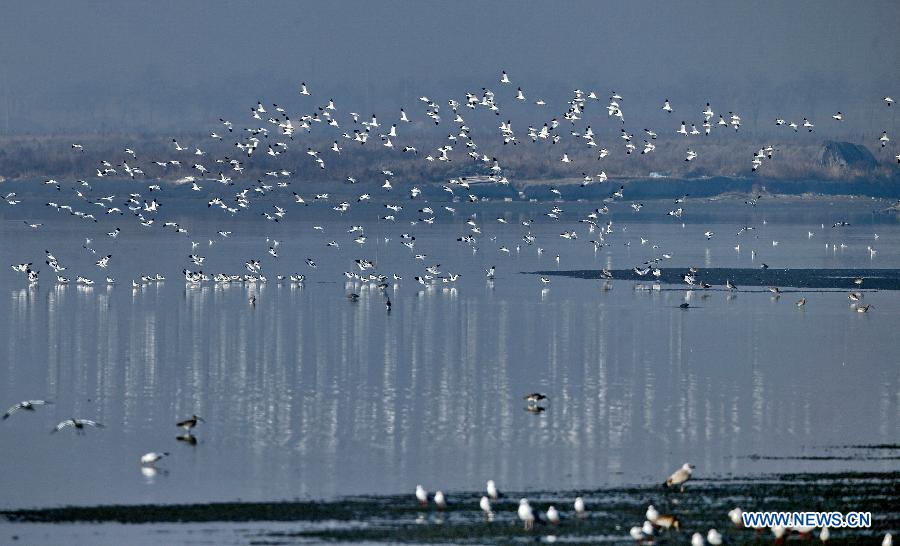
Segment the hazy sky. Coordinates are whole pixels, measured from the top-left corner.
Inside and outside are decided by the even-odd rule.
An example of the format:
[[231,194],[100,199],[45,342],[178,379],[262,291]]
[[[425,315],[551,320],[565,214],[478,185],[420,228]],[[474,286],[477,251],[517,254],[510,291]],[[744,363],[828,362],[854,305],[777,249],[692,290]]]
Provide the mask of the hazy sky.
[[517,84],[550,100],[565,100],[575,86],[607,93],[615,90],[649,109],[665,98],[702,107],[708,100],[765,115],[786,110],[822,115],[838,109],[868,117],[884,94],[900,95],[900,3],[895,1],[721,2],[353,2],[79,2],[63,1],[6,3],[0,21],[0,130],[5,132],[120,131],[178,129],[246,110],[257,100],[295,104],[297,84],[305,80],[318,96],[334,96],[362,111],[410,106],[421,93],[440,100],[496,84],[500,69],[506,69]]

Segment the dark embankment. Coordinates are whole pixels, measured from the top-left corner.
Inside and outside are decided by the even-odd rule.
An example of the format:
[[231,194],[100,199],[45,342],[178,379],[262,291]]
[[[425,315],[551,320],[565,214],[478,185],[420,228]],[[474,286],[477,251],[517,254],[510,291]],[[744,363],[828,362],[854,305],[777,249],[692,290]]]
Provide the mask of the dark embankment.
[[[862,289],[885,290],[900,290],[900,269],[764,269],[709,268],[699,270],[694,274],[697,284],[704,282],[716,288],[724,288],[727,279],[740,288],[777,286],[811,290],[822,289],[858,290]],[[640,275],[632,269],[626,270],[611,270],[612,279],[640,281],[679,285],[684,288],[688,288],[682,277],[690,271],[686,268],[660,268],[661,275],[658,279],[650,273]],[[563,276],[590,279],[604,278],[600,270],[572,270],[570,271],[539,271],[531,273],[547,276]],[[854,283],[857,278],[863,278],[863,284]]]

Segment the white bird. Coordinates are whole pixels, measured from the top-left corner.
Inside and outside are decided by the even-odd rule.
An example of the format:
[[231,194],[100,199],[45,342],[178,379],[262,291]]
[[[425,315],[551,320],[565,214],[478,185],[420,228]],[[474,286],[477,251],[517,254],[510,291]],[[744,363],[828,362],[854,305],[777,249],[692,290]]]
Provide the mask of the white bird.
[[526,498],[519,499],[520,500],[517,512],[518,518],[523,522],[525,531],[533,529],[535,519],[535,515],[533,510]]
[[[488,480],[486,484],[486,490],[488,497],[496,501],[501,495],[494,481],[495,480]],[[493,278],[494,271],[494,267],[491,267],[489,271],[489,278]]]
[[560,520],[559,512],[555,507],[551,505],[547,510],[546,515],[547,520],[550,524],[555,525],[559,524]]
[[482,496],[479,502],[479,506],[482,511],[487,518],[491,517],[492,513],[492,509],[490,501],[487,496]]
[[713,528],[708,531],[706,539],[708,543],[712,546],[720,546],[723,542],[722,535],[717,530]]
[[421,506],[427,506],[428,502],[428,496],[427,492],[421,485],[417,485],[415,491],[415,495],[418,501]]
[[169,455],[169,452],[150,452],[143,455],[140,459],[140,463],[143,465],[152,465],[161,459]]
[[630,537],[636,542],[643,542],[647,538],[644,534],[642,528],[643,527],[634,526],[630,528],[629,533]]
[[436,506],[439,510],[444,510],[447,506],[446,500],[442,491],[439,490],[434,493],[434,502]]
[[578,517],[584,517],[586,514],[586,507],[583,498],[579,496],[575,498],[574,504],[574,508],[575,512]]
[[676,486],[680,485],[683,492],[684,488],[684,484],[691,478],[692,472],[695,467],[691,463],[686,463],[681,467],[670,475],[665,482],[664,485],[668,487]]

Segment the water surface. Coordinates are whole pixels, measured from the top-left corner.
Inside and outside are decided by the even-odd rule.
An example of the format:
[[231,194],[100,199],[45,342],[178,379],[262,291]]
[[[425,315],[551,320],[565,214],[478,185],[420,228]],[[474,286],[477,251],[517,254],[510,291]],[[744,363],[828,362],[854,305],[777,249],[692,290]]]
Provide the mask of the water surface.
[[[681,221],[665,216],[672,203],[649,203],[634,216],[621,204],[607,246],[594,251],[587,226],[576,221],[597,204],[565,202],[562,222],[545,218],[549,203],[458,203],[456,215],[438,211],[435,225],[409,225],[421,203],[403,203],[409,212],[397,224],[375,220],[385,210],[377,202],[340,217],[327,206],[297,207],[282,224],[206,210],[169,216],[190,229],[188,235],[104,217],[97,225],[39,209],[5,211],[0,227],[0,401],[8,405],[25,398],[50,398],[55,404],[0,422],[0,490],[17,492],[0,500],[2,508],[72,505],[333,499],[351,495],[410,494],[417,483],[452,491],[479,491],[490,477],[510,491],[573,491],[658,482],[687,460],[697,465],[697,477],[738,477],[791,472],[896,471],[895,458],[842,450],[848,445],[896,444],[900,430],[900,373],[896,333],[900,291],[869,290],[862,301],[876,306],[867,314],[852,311],[846,289],[771,297],[768,293],[637,291],[632,280],[615,280],[606,292],[597,280],[553,276],[548,286],[524,271],[627,269],[667,252],[666,268],[758,268],[762,260],[775,268],[868,270],[900,268],[900,228],[894,215],[874,213],[870,202],[808,200],[747,207],[740,203],[694,203]],[[180,276],[196,240],[207,272],[243,273],[243,261],[259,257],[270,282],[263,285],[188,285]],[[43,260],[48,248],[75,274],[103,278],[83,244],[86,236],[100,255],[113,254],[109,274],[120,280],[115,286],[57,286]],[[361,256],[378,262],[378,272],[403,276],[388,288],[392,311],[375,285],[345,284],[343,274]],[[412,278],[434,263],[461,275],[458,281],[424,288]],[[73,416],[99,420],[106,429],[48,434],[56,422]],[[177,441],[174,423],[195,413],[204,417],[193,446]],[[151,450],[171,452],[154,476],[142,473],[137,458]],[[484,232],[476,250],[455,240],[469,230],[464,222],[473,212]],[[40,283],[30,286],[8,264],[33,262],[42,270]],[[550,396],[544,413],[526,413],[523,395],[536,390]],[[345,231],[364,222],[369,240],[361,249]],[[132,291],[131,280],[158,271],[167,278]],[[275,274],[305,273],[304,284],[275,283]],[[281,241],[278,259],[266,255],[266,237]],[[416,235],[415,252],[400,245],[401,232]],[[37,216],[46,224],[32,231],[21,223]],[[117,224],[124,230],[116,241],[103,235]],[[578,229],[579,239],[566,242],[559,233]],[[528,229],[537,237],[532,247],[520,240]],[[491,264],[499,270],[493,283],[483,275]],[[215,232],[226,227],[234,233],[225,240]],[[809,301],[803,309],[793,304],[802,294]],[[349,291],[361,294],[356,304],[346,300]],[[687,299],[700,309],[677,309]],[[757,229],[736,236],[745,224]],[[852,226],[832,228],[842,218]]]

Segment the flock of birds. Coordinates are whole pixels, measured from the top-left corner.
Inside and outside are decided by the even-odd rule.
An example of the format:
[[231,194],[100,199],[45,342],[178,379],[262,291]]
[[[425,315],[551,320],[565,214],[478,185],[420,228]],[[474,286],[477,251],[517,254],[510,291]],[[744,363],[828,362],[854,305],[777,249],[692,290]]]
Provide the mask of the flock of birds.
[[[652,544],[660,534],[670,530],[682,530],[682,522],[676,514],[662,513],[651,503],[646,509],[644,523],[630,527],[628,533],[631,539],[640,544]],[[562,514],[555,504],[551,504],[543,511],[536,509],[527,498],[521,498],[518,503],[516,515],[526,531],[532,531],[537,524],[556,528],[562,524]],[[480,497],[479,508],[487,522],[493,522],[495,518],[494,503],[503,497],[494,480],[487,480],[485,494]],[[773,536],[775,544],[781,544],[793,534],[803,539],[811,539],[818,527],[808,526],[787,527],[781,526],[774,526],[768,528]],[[685,493],[685,485],[691,478],[695,467],[688,462],[677,469],[663,482],[663,486],[669,488],[677,488],[681,493]],[[717,528],[710,528],[705,535],[700,532],[694,532],[691,537],[691,546],[719,546],[730,542]],[[577,520],[590,517],[584,498],[577,495],[572,504],[572,513]],[[727,518],[736,529],[744,529],[743,510],[738,506],[727,512]],[[415,487],[415,497],[420,507],[425,508],[429,507],[429,492],[420,484]],[[438,489],[431,498],[436,509],[440,511],[448,508],[447,496]],[[830,540],[831,532],[827,526],[819,530],[818,537],[823,544]],[[882,546],[892,546],[892,533],[886,533],[882,541]],[[764,532],[766,527],[754,528],[757,534]]]
[[[191,168],[192,174],[180,176],[178,182],[196,192],[207,191],[206,208],[221,210],[228,218],[252,210],[267,222],[280,223],[299,206],[326,202],[339,218],[374,199],[368,191],[360,192],[355,200],[346,199],[334,204],[329,191],[304,195],[292,190],[291,171],[285,168],[269,170],[263,178],[229,195],[218,192],[238,184],[232,177],[242,176],[246,161],[261,153],[276,160],[288,154],[302,136],[311,139],[303,154],[321,169],[340,158],[350,143],[372,147],[371,140],[396,153],[420,155],[417,147],[404,143],[404,126],[413,122],[403,107],[396,120],[381,123],[375,114],[365,119],[356,112],[343,113],[331,98],[298,117],[275,103],[270,108],[259,101],[250,110],[249,125],[242,127],[220,117],[221,126],[208,135],[216,146],[227,136],[233,140],[236,154],[219,156],[200,145],[186,146],[173,137],[172,150],[176,157],[141,161],[135,149],[125,147],[121,161],[102,160],[95,173],[96,179],[147,180],[147,194],[132,191],[127,197],[95,194],[89,179],[76,180],[72,194],[62,194],[63,184],[53,178],[45,181],[60,194],[44,204],[48,207],[94,225],[103,217],[119,222],[126,214],[134,217],[139,230],[165,229],[189,239],[194,235],[189,227],[164,217],[164,196],[172,187],[158,182],[178,169]],[[367,212],[371,221],[400,224],[404,219],[419,230],[456,215],[463,203],[479,204],[477,183],[506,185],[510,183],[500,160],[482,153],[464,116],[467,109],[501,115],[501,92],[482,87],[481,92],[468,92],[463,100],[449,99],[446,106],[423,95],[424,117],[435,125],[452,124],[446,143],[423,155],[426,162],[456,160],[461,150],[490,174],[480,180],[458,176],[440,185],[451,204],[429,204],[420,186],[407,183],[408,199],[422,201],[414,206],[413,218],[403,216],[412,207],[392,198],[398,181],[390,168],[381,169],[383,207],[377,215]],[[281,241],[268,237],[258,255],[245,257],[243,271],[205,272],[202,248],[226,242],[234,228],[222,229],[205,241],[191,239],[182,272],[187,283],[263,283],[271,280],[302,284],[307,274],[298,271],[267,275],[262,270],[277,268]],[[562,116],[550,119],[541,127],[529,126],[526,131],[529,141],[559,143],[565,138],[596,152],[599,161],[613,152],[599,143],[591,125],[581,127],[586,111],[602,100],[596,92],[575,89]],[[530,228],[533,220],[524,220],[521,240],[512,245],[484,235],[485,223],[491,221],[475,212],[465,218],[465,230],[456,241],[471,247],[474,254],[484,244],[496,243],[499,256],[535,246],[539,256],[545,252]],[[577,221],[587,227],[595,251],[610,244],[615,209],[625,200],[625,185],[611,189],[601,206]],[[425,269],[414,281],[425,286],[456,282],[460,274],[427,264],[428,255],[418,248],[415,233],[402,232],[398,240]],[[710,133],[717,127],[741,130],[741,116],[734,112],[716,114],[709,102],[700,113],[702,130],[683,120],[673,133],[687,137]],[[114,277],[83,272],[73,277],[66,274],[68,268],[48,249],[44,260],[60,284],[116,284]],[[85,239],[83,246],[100,274],[116,259],[110,251],[98,254],[94,243],[98,238],[112,245],[124,230],[116,224]],[[638,151],[637,136],[625,128],[625,98],[613,91],[605,107],[606,116],[623,124],[620,137],[626,155]],[[382,285],[401,276],[376,273],[377,262],[362,255],[346,273],[347,281]],[[325,248],[337,249],[347,244],[363,253],[370,243],[365,221],[349,225],[347,240],[325,238]],[[38,283],[42,271],[31,260],[11,265],[32,284]],[[520,136],[509,119],[499,124],[499,136],[505,146],[519,144]],[[753,158],[753,171],[772,158],[777,148],[768,144],[759,147]],[[162,273],[145,273],[130,281],[134,289],[166,279]],[[580,187],[608,182],[609,177],[603,169],[597,175],[582,173]],[[646,128],[641,154],[654,152],[658,132]],[[815,125],[806,117],[801,124],[778,118],[776,124],[812,132]],[[666,253],[634,269],[658,274],[658,263],[672,254]],[[564,210],[556,202],[544,215],[553,221],[563,222]],[[667,215],[677,220],[685,215],[685,195]],[[577,229],[565,229],[559,236],[570,241],[579,239]],[[14,191],[2,197],[12,207],[23,201]],[[328,133],[339,137],[326,149],[315,149],[313,145],[329,139]],[[511,95],[514,102],[526,102],[525,92],[520,85]],[[625,213],[639,214],[644,204],[631,201]],[[319,257],[309,256],[304,261],[311,272],[318,267]],[[514,86],[505,70],[500,77],[501,89]],[[298,95],[311,102],[311,90],[303,82]],[[670,115],[677,110],[667,98],[660,109]],[[575,149],[561,153],[560,162],[571,163]],[[28,229],[39,229],[44,224],[23,219]],[[891,142],[886,130],[878,141],[883,148]],[[694,161],[698,154],[688,147],[685,160]],[[72,153],[84,153],[86,146],[75,142]],[[885,96],[882,101],[891,108],[894,98]],[[845,118],[839,111],[833,117],[836,124]],[[759,198],[746,200],[747,206],[756,206]],[[493,267],[485,273],[490,280],[496,275]],[[547,105],[542,99],[533,102],[541,109]],[[563,123],[571,125],[570,135],[565,135]],[[356,185],[358,178],[350,176],[345,182]],[[554,196],[563,196],[559,188],[552,187]],[[878,252],[869,244],[870,258]],[[709,230],[704,234],[708,240],[715,235]],[[325,234],[321,224],[313,230]],[[550,279],[542,276],[541,283],[548,284]],[[508,223],[502,216],[495,221]]]
[[[348,146],[379,146],[392,152],[419,157],[420,149],[404,141],[402,126],[413,122],[402,107],[397,118],[389,122],[340,110],[332,99],[304,114],[292,117],[282,106],[258,103],[250,109],[250,124],[242,128],[223,118],[209,137],[217,147],[227,136],[235,141],[235,154],[217,156],[211,151],[172,139],[173,158],[139,161],[137,151],[127,147],[120,161],[103,160],[93,178],[146,180],[146,192],[131,192],[127,197],[96,194],[87,178],[68,186],[56,180],[45,180],[56,196],[45,203],[48,208],[83,222],[90,229],[102,219],[110,226],[85,238],[81,250],[95,269],[74,274],[48,249],[43,258],[59,285],[117,284],[113,277],[103,274],[116,258],[110,249],[99,253],[94,246],[112,247],[124,231],[118,224],[131,216],[138,231],[162,229],[185,238],[183,277],[190,286],[206,283],[256,285],[268,282],[303,284],[308,273],[319,268],[320,257],[305,256],[306,271],[267,273],[277,269],[282,243],[268,236],[258,255],[241,257],[242,271],[204,272],[204,249],[226,245],[235,228],[227,225],[205,240],[194,237],[191,227],[164,218],[165,196],[173,186],[158,182],[178,170],[178,183],[198,193],[207,190],[206,208],[223,222],[252,210],[266,222],[279,223],[303,206],[329,206],[338,218],[375,202],[370,192],[361,190],[355,199],[334,200],[328,191],[305,195],[293,190],[290,169],[269,170],[265,177],[228,194],[256,153],[275,159],[287,155],[301,137],[330,131],[337,136],[329,147],[315,149],[312,140],[302,153],[321,170],[342,157]],[[430,204],[420,186],[406,183],[405,200],[396,199],[401,184],[390,168],[382,168],[381,198],[386,201],[376,214],[364,208],[371,221],[422,229],[463,212],[463,206],[480,204],[479,184],[510,184],[501,161],[482,152],[465,118],[466,111],[484,110],[500,117],[502,101],[492,89],[484,88],[443,104],[424,96],[420,98],[428,123],[452,126],[446,143],[420,155],[425,162],[452,162],[463,154],[490,173],[482,179],[452,178],[440,186],[447,198],[446,205]],[[517,132],[510,120],[499,123],[499,137],[504,145],[518,145],[523,132],[532,143],[571,141],[593,152],[599,161],[614,152],[599,143],[592,127],[579,125],[591,103],[600,103],[607,117],[622,125],[619,136],[624,153],[652,154],[656,149],[657,131],[644,128],[642,136],[625,128],[625,99],[613,91],[605,105],[596,92],[575,90],[562,116]],[[612,213],[639,214],[644,204],[625,201],[626,186],[620,185],[594,210],[558,235],[564,240],[577,242],[583,225],[595,252],[611,244],[615,230]],[[523,220],[521,239],[510,243],[485,235],[485,223],[492,221],[476,211],[466,216],[457,243],[468,246],[473,254],[488,245],[495,245],[498,257],[533,249],[539,257],[546,251],[532,230],[533,220]],[[373,259],[361,254],[344,274],[350,287],[349,301],[359,300],[357,286],[376,286],[383,292],[386,310],[392,310],[386,287],[403,279],[398,273],[388,273]],[[423,271],[413,279],[422,288],[456,283],[460,275],[430,261],[411,228],[397,237]],[[716,113],[708,102],[695,123],[680,121],[670,133],[688,139],[722,129],[740,131],[742,120],[738,112]],[[346,245],[363,254],[371,243],[364,221],[350,225],[341,240],[325,236],[324,226],[314,226],[313,233],[321,235],[323,252]],[[652,541],[659,529],[680,528],[677,516],[658,513],[651,505],[643,525],[633,527],[629,534],[638,542]],[[536,523],[560,524],[560,511],[552,505],[543,514],[522,498],[516,512],[528,530]],[[660,254],[633,268],[636,275],[660,278],[662,262],[673,257],[643,237],[639,241]],[[41,280],[41,270],[27,259],[11,266],[33,287]],[[73,418],[60,422],[52,432],[71,428],[82,433],[86,427],[103,428],[103,424],[89,419]],[[755,172],[778,151],[766,143],[754,152],[750,168]],[[500,497],[494,482],[490,480],[479,507],[489,519],[493,517],[491,501]],[[130,281],[134,290],[166,280],[164,273],[143,273]],[[694,467],[685,464],[665,481],[670,486],[683,488]],[[186,432],[177,439],[196,444],[191,431],[203,419],[195,415],[176,424]],[[50,401],[26,399],[4,413],[4,420],[19,411],[32,411]],[[723,544],[722,534],[711,528],[706,535],[695,533],[692,545]],[[774,123],[796,131],[812,132],[816,125],[805,117],[800,123],[779,118]],[[678,222],[685,216],[688,194],[676,199],[667,216]],[[682,276],[688,288],[710,289],[693,267]],[[580,187],[608,182],[610,177],[602,170],[596,174],[581,173]],[[565,211],[556,200],[544,214],[550,221],[563,222]],[[528,411],[539,413],[546,395],[533,393],[526,396]],[[139,458],[142,466],[151,467],[169,453],[152,451]],[[849,295],[854,311],[867,312],[873,306],[860,304],[863,293],[856,290]],[[808,535],[811,529],[771,529],[779,541],[792,531]],[[528,101],[522,86],[507,94],[519,104]],[[9,191],[2,198],[9,207],[22,204],[22,198]],[[587,514],[583,498],[573,501],[576,517]],[[432,500],[438,508],[446,507],[447,497],[438,490]],[[415,496],[423,506],[428,504],[428,493],[418,485]],[[571,163],[577,150],[561,152],[559,162]],[[501,90],[515,86],[505,71],[500,78]],[[688,144],[684,161],[696,161],[699,154]],[[673,115],[676,107],[666,98],[660,110]],[[304,82],[298,93],[308,101],[313,94]],[[892,142],[886,130],[878,141],[883,149]],[[23,219],[28,229],[40,229],[44,224]],[[498,273],[493,265],[484,274],[491,282]],[[745,205],[756,207],[762,195],[746,200]],[[74,143],[72,153],[84,153],[84,144]],[[740,508],[728,515],[739,526]],[[603,269],[604,289],[613,273]],[[709,229],[703,235],[708,241],[717,235]],[[845,115],[838,111],[832,117],[837,124]],[[739,289],[729,280],[724,288],[731,291]],[[886,95],[882,101],[891,108],[894,100]],[[831,226],[836,229],[849,225],[842,220]],[[871,259],[878,252],[870,245],[867,249]],[[561,189],[552,187],[551,193],[562,198]],[[533,105],[544,109],[545,101],[537,99]],[[356,177],[347,177],[346,184],[358,184]],[[820,538],[827,541],[829,531],[823,528]],[[552,281],[543,275],[538,280],[545,285]],[[250,296],[249,305],[256,305],[256,294]],[[738,236],[756,227],[744,226]],[[505,216],[493,220],[507,225]],[[769,288],[777,298],[780,288]],[[572,127],[567,136],[563,123]]]
[[[682,522],[676,514],[660,513],[651,503],[646,510],[644,523],[629,528],[628,534],[636,543],[651,544],[661,532],[682,529]],[[562,514],[555,504],[550,504],[543,512],[535,508],[527,498],[520,498],[516,514],[526,531],[532,531],[536,525],[561,526]],[[486,521],[493,522],[495,518],[494,503],[503,497],[494,480],[487,480],[485,494],[480,497],[478,506]],[[685,463],[669,475],[663,483],[664,487],[685,493],[685,484],[692,478],[695,465]],[[812,526],[792,527],[774,526],[769,528],[776,544],[782,544],[792,533],[804,539],[810,539],[817,528]],[[691,546],[720,546],[727,541],[717,529],[712,528],[705,534],[694,532],[691,538]],[[194,446],[197,441],[191,432],[204,419],[196,414],[175,424],[185,432],[176,439]],[[142,455],[139,460],[143,474],[149,477],[156,475],[156,463],[171,453],[153,451]],[[50,431],[54,433],[70,427],[82,434],[85,427],[104,428],[103,424],[87,419],[71,418],[61,422]],[[45,400],[26,400],[16,404],[7,410],[1,418],[5,420],[18,411],[35,411],[36,407],[53,403]],[[589,516],[584,497],[576,496],[572,505],[575,518],[585,518]],[[738,530],[744,528],[743,511],[739,506],[727,512],[727,517]],[[431,494],[431,501],[438,510],[445,510],[448,506],[448,498],[440,489]],[[420,484],[415,487],[415,497],[420,507],[425,508],[429,506],[429,492]],[[531,408],[548,397],[539,393],[532,393],[525,397]],[[831,531],[826,527],[822,527],[818,536],[823,544],[830,539]],[[886,533],[881,546],[892,546],[892,534]],[[755,528],[757,534],[763,533],[765,527]]]
[[[84,434],[86,427],[97,428],[105,428],[105,425],[93,420],[73,417],[60,422],[49,432],[53,434],[71,427],[77,434]],[[176,440],[192,445],[196,445],[197,439],[191,432],[200,422],[204,422],[203,418],[193,414],[190,418],[177,422],[176,426],[184,430],[183,434],[176,436]],[[6,420],[15,413],[21,411],[32,412],[36,411],[36,407],[53,404],[52,401],[38,399],[21,401],[10,407],[2,416],[2,420]],[[142,455],[139,460],[142,472],[146,475],[152,476],[156,474],[155,464],[162,459],[170,455],[170,452],[160,452],[152,451]]]

